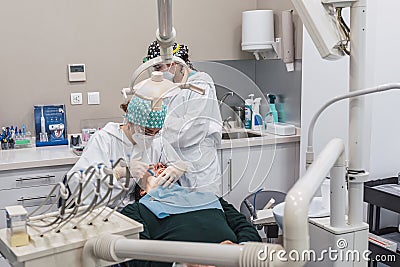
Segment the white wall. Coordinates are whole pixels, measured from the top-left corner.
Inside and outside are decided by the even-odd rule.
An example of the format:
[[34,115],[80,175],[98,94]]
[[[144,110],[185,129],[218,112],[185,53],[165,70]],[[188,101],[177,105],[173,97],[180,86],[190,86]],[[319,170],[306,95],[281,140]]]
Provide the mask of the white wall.
[[[117,117],[121,118],[123,113],[119,106],[122,101],[120,90],[128,85],[132,73],[142,62],[143,57],[147,54],[147,46],[154,40],[157,26],[157,0],[120,0],[116,1],[104,0],[23,0],[21,1],[3,1],[0,10],[0,32],[1,36],[0,53],[0,89],[2,100],[0,107],[0,126],[21,125],[26,124],[29,130],[33,131],[33,104],[56,104],[65,103],[67,108],[67,125],[69,133],[77,133],[84,127],[83,122],[89,119],[96,119]],[[177,32],[177,42],[184,43],[189,46],[192,60],[221,60],[246,59],[251,57],[250,53],[241,51],[241,20],[243,11],[256,9],[257,1],[227,0],[216,1],[212,0],[173,0],[173,24]],[[86,63],[87,82],[69,83],[67,79],[67,63]],[[87,105],[87,92],[100,91],[101,105]],[[84,105],[70,106],[70,93],[82,92]]]
[[[302,89],[301,120],[301,127],[302,131],[301,138],[300,169],[300,175],[304,174],[305,168],[305,153],[307,145],[307,133],[309,124],[315,112],[325,103],[332,98],[348,91],[348,82],[349,62],[348,58],[344,58],[337,61],[328,61],[321,58],[310,37],[305,27],[303,33]],[[348,101],[343,101],[332,106],[325,111],[320,117],[316,124],[314,135],[314,151],[316,155],[324,148],[328,141],[335,137],[342,138],[347,144],[348,108]]]
[[[376,85],[392,82],[400,82],[400,73],[399,69],[400,55],[399,51],[400,45],[400,28],[392,23],[397,23],[398,11],[400,8],[400,2],[395,0],[385,0],[383,5],[377,1],[369,1],[369,13],[375,15],[371,23],[375,23],[374,27],[371,27],[368,41],[370,45],[369,49],[371,64],[368,65],[372,79],[371,84]],[[400,112],[400,91],[394,91],[383,94],[372,96],[372,115],[371,120],[372,126],[371,140],[370,171],[372,177],[387,177],[395,175],[400,171],[400,158],[398,153],[400,152],[400,125],[398,115]]]
[[[398,64],[400,57],[398,50],[400,46],[400,28],[394,25],[400,6],[400,2],[395,0],[385,0],[384,5],[376,0],[369,0],[367,11],[367,87],[392,82],[400,82],[400,74]],[[302,129],[300,164],[300,174],[304,174],[304,156],[307,144],[306,132],[312,116],[318,107],[333,97],[348,92],[348,58],[336,62],[322,61],[306,30],[304,28],[303,41],[302,103],[301,125]],[[370,160],[367,164],[372,178],[382,178],[396,175],[400,170],[400,158],[397,154],[400,150],[400,125],[397,117],[400,112],[400,91],[368,96],[371,129]],[[315,152],[319,152],[327,142],[334,137],[344,138],[347,144],[348,132],[348,100],[333,106],[322,115],[316,127],[315,136]],[[382,225],[393,223],[393,215],[387,214],[383,217]]]
[[[370,26],[368,29],[368,58],[370,62],[368,65],[368,71],[371,85],[377,85],[392,82],[400,82],[400,74],[398,64],[400,61],[400,55],[398,51],[400,47],[400,29],[397,25],[398,10],[400,9],[400,2],[395,0],[385,0],[383,5],[381,1],[375,0],[369,0],[368,12],[369,16],[368,22]],[[370,176],[376,178],[382,178],[396,176],[400,169],[400,158],[398,154],[400,150],[400,125],[398,115],[400,112],[400,90],[371,96],[372,101],[371,114],[371,130]],[[382,226],[393,226],[396,219],[396,215],[388,211],[382,214]]]

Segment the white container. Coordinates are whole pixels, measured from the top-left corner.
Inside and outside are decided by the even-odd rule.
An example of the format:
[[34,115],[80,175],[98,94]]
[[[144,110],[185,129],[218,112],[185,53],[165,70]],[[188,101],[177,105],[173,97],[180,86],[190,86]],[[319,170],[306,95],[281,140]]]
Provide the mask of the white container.
[[248,99],[245,100],[245,128],[247,129],[251,129],[252,125],[252,116],[254,100],[254,94],[250,94]]
[[261,131],[263,127],[263,120],[260,114],[260,106],[261,98],[255,98],[253,104],[252,123],[252,130]]
[[252,52],[261,52],[267,50],[273,49],[272,43],[274,43],[274,29],[273,10],[253,10],[251,11],[246,11],[242,13],[242,50]]
[[272,122],[273,123],[265,123],[266,127],[265,131],[272,134],[286,136],[290,135],[294,135],[296,134],[296,130],[295,126],[290,124],[277,122],[276,123]]

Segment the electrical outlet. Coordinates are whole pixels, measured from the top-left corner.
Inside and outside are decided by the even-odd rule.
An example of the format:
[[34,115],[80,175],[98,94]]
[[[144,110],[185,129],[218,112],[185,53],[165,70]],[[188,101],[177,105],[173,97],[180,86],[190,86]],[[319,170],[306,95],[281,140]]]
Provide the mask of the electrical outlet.
[[71,105],[82,105],[83,103],[83,99],[82,101],[83,96],[82,93],[71,93]]

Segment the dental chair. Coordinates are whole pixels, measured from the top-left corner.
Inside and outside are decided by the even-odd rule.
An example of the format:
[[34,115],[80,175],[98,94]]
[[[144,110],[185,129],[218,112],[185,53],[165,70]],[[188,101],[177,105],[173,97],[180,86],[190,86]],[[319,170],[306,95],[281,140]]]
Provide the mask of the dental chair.
[[275,202],[269,207],[271,208],[280,203],[285,201],[286,194],[282,192],[276,191],[266,191],[262,190],[251,194],[245,198],[242,202],[240,206],[240,213],[242,213],[250,223],[252,223],[259,231],[263,229],[265,233],[268,243],[276,243],[278,236],[279,229],[278,225],[274,222],[270,222],[260,223],[256,220],[254,220],[254,216],[257,210],[262,210],[273,198]]

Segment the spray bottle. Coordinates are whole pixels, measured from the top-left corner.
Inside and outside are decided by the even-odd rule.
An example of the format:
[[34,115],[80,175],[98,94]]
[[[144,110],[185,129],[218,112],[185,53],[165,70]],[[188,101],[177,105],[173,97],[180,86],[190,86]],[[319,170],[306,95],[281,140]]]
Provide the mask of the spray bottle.
[[263,123],[262,116],[261,118],[260,111],[260,106],[261,98],[257,98],[255,99],[254,100],[253,106],[252,121],[252,130],[254,130],[261,131]]
[[248,99],[245,100],[245,128],[247,129],[251,129],[252,125],[252,115],[254,100],[254,94],[250,94]]
[[267,94],[267,96],[269,104],[269,111],[266,115],[264,121],[264,128],[265,130],[268,128],[268,124],[271,123],[277,123],[278,121],[278,113],[275,104],[276,96],[271,94]]
[[269,103],[270,111],[269,111],[272,115],[273,121],[274,123],[278,122],[278,114],[275,104],[276,96],[272,94],[268,94],[267,96],[269,100]]

